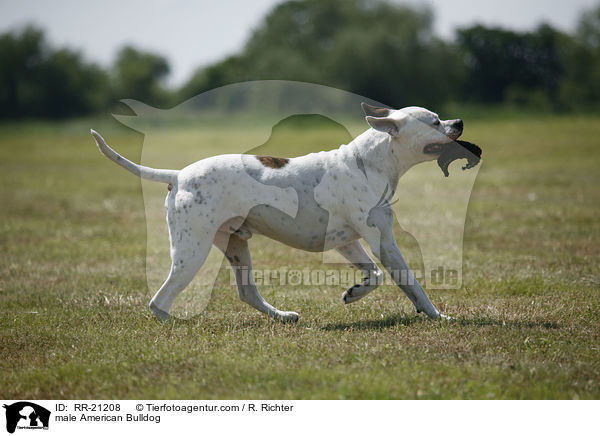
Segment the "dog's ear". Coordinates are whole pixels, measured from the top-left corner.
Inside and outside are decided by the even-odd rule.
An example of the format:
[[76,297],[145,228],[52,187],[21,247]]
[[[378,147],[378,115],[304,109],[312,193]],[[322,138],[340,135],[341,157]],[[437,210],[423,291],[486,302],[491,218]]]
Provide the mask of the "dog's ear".
[[403,120],[395,120],[389,117],[380,117],[366,116],[365,118],[367,122],[373,129],[390,134],[391,136],[395,136],[399,133],[400,129],[404,123]]
[[364,102],[361,102],[361,106],[365,114],[365,115],[369,116],[378,117],[386,117],[390,115],[391,109],[386,108],[382,107],[378,107],[370,105]]

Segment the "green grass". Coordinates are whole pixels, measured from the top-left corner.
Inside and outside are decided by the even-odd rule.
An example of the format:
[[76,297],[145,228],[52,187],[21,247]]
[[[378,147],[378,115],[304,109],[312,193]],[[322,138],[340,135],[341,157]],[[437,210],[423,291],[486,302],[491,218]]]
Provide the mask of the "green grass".
[[[407,298],[396,288],[385,285],[354,305],[341,304],[342,287],[308,286],[299,287],[263,286],[261,290],[266,299],[279,308],[298,311],[302,318],[297,325],[278,325],[239,301],[224,267],[207,309],[193,319],[161,325],[153,319],[146,306],[156,289],[148,289],[146,277],[146,223],[140,181],[99,155],[87,130],[96,127],[120,153],[138,161],[144,137],[111,121],[81,120],[57,124],[32,122],[0,125],[0,351],[0,398],[294,398],[400,399],[421,398],[600,399],[600,272],[597,265],[600,252],[600,117],[544,117],[540,118],[466,119],[465,138],[483,145],[484,160],[471,198],[465,230],[463,288],[450,291],[427,291],[440,310],[455,317],[449,322],[435,322],[415,314]],[[251,241],[255,266],[265,268],[319,266],[319,255],[301,253],[256,236]],[[303,127],[282,135],[289,142],[335,140],[335,133]],[[208,145],[220,131],[203,130],[201,140]],[[247,132],[231,132],[242,140],[253,134],[251,127]]]

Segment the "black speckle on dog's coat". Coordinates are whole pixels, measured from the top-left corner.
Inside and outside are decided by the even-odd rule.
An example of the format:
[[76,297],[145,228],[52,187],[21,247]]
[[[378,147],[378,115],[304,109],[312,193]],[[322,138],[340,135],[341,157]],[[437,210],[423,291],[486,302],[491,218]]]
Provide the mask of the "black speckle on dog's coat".
[[365,178],[368,178],[367,175],[364,163],[360,155],[359,154],[355,154],[357,155],[355,156],[358,169],[364,174]]

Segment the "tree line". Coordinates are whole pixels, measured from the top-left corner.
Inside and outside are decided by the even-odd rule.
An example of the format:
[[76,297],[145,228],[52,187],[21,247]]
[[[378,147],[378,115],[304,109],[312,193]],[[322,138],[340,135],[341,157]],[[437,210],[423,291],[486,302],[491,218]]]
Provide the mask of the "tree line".
[[275,79],[312,82],[344,89],[396,107],[416,105],[438,108],[450,102],[469,102],[477,104],[502,104],[556,111],[595,110],[600,109],[600,5],[582,13],[575,31],[570,35],[545,24],[524,32],[478,25],[457,29],[452,40],[441,39],[433,33],[434,16],[431,9],[391,3],[383,0],[294,0],[276,5],[255,30],[241,51],[207,67],[200,68],[178,90],[166,87],[164,81],[170,70],[165,57],[126,46],[120,50],[112,67],[104,68],[86,60],[79,52],[66,48],[54,48],[47,43],[42,30],[31,26],[0,35],[0,118],[63,118],[100,113],[113,109],[120,98],[131,98],[159,107],[169,107],[210,89],[240,81]]

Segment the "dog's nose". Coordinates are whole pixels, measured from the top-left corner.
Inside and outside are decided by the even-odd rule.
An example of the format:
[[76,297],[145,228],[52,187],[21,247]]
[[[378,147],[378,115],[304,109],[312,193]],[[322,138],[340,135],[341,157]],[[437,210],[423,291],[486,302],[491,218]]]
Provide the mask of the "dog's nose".
[[454,121],[454,127],[458,129],[462,130],[464,126],[463,121],[462,119],[458,119]]

